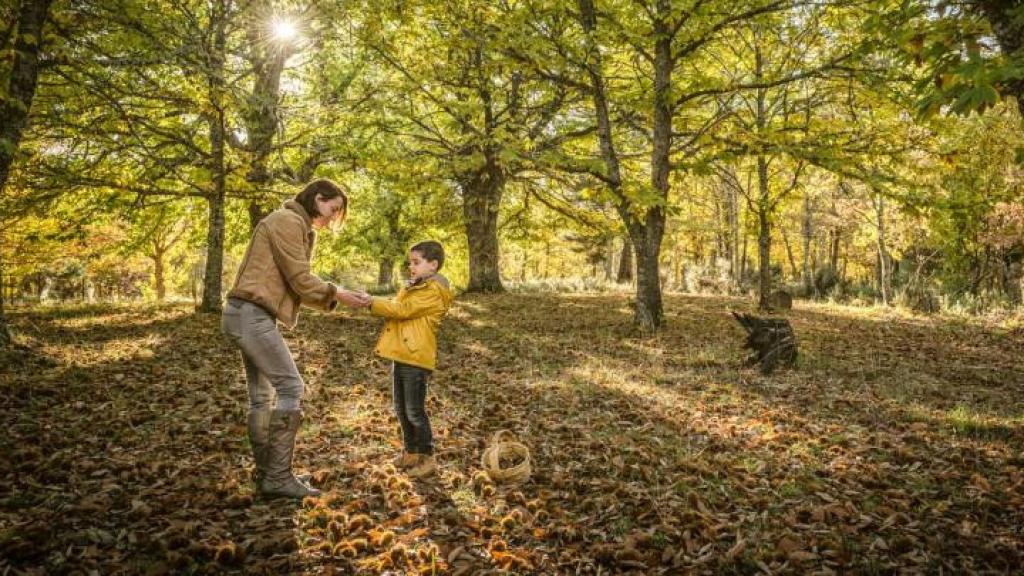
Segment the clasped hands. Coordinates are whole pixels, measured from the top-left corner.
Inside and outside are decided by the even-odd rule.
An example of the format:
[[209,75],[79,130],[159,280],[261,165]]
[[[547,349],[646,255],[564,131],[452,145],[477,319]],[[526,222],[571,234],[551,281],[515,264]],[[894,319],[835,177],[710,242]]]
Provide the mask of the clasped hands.
[[372,302],[372,297],[364,291],[338,290],[335,297],[337,301],[351,308],[360,308],[369,307]]

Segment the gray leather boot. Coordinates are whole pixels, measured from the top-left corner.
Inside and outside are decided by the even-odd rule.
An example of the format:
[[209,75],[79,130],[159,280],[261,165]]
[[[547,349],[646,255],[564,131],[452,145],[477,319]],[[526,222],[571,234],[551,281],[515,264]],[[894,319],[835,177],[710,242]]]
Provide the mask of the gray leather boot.
[[[269,449],[270,423],[272,410],[268,409],[250,410],[248,417],[248,435],[253,455],[255,466],[253,477],[255,486],[258,490],[266,473],[267,457]],[[308,484],[311,478],[311,474],[300,474],[295,477],[302,482]]]
[[301,423],[302,415],[300,411],[290,411],[272,410],[270,420],[268,449],[266,453],[266,464],[263,477],[260,483],[260,493],[264,496],[281,496],[294,498],[315,497],[320,495],[320,491],[301,482],[293,475],[291,467],[296,435]]

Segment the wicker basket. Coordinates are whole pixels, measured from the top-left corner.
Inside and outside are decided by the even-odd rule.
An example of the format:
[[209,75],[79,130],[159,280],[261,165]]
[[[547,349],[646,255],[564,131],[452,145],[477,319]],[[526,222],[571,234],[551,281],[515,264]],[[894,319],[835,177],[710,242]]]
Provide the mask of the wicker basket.
[[[530,452],[525,445],[515,440],[511,432],[507,430],[500,430],[493,435],[490,443],[485,449],[481,458],[481,467],[495,483],[516,484],[524,482],[529,478],[532,470]],[[501,468],[501,457],[512,457],[521,460],[515,465],[508,468]]]

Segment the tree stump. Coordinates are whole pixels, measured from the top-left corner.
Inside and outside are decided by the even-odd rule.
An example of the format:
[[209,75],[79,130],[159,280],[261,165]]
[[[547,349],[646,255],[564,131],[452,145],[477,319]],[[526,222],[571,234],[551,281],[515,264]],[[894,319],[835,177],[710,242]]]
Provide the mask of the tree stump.
[[771,310],[791,310],[793,306],[793,300],[792,296],[788,291],[780,289],[772,292],[768,298],[768,305]]
[[733,310],[732,314],[747,332],[748,336],[744,346],[752,351],[745,364],[749,366],[760,363],[762,374],[769,375],[779,366],[790,368],[794,367],[798,352],[797,340],[791,325],[788,320],[780,318],[762,318],[746,313],[738,313]]

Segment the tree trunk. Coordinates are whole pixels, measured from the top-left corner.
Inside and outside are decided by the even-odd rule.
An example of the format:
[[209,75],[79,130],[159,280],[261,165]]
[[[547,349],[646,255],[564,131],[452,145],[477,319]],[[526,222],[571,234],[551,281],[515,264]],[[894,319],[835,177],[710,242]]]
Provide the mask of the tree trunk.
[[207,236],[207,255],[203,283],[203,295],[200,310],[204,312],[220,312],[222,308],[221,296],[222,292],[223,253],[225,233],[224,206],[225,202],[225,184],[226,178],[224,161],[223,116],[217,113],[218,123],[211,127],[211,139],[213,146],[214,180],[214,189],[208,198],[208,210],[209,218]]
[[[43,29],[49,17],[50,0],[24,0],[19,6],[12,54],[13,58],[8,77],[1,80],[0,94],[7,97],[0,97],[0,192],[4,191],[13,165],[23,132],[27,124],[38,81],[40,67],[39,54],[43,41]],[[0,288],[0,349],[7,348],[12,341],[3,305],[4,298]],[[0,261],[0,287],[2,289],[3,269]]]
[[730,232],[729,252],[730,266],[730,273],[733,285],[731,292],[738,291],[740,284],[740,251],[739,247],[740,239],[740,220],[738,196],[736,190],[727,186],[728,216],[728,224]]
[[200,298],[201,284],[202,279],[201,275],[204,268],[205,270],[205,262],[202,264],[194,264],[189,276],[190,294],[194,306],[198,306]]
[[[768,161],[762,153],[756,156],[758,195],[756,204],[758,221],[759,286],[759,294],[758,303],[759,309],[766,310],[771,308],[769,300],[771,289],[770,248],[771,244],[770,215],[771,205]],[[764,132],[767,126],[766,89],[758,87],[756,94],[755,124],[758,135]],[[754,50],[755,64],[755,81],[761,82],[763,76],[764,61],[759,38]]]
[[759,309],[766,309],[770,308],[769,297],[772,286],[772,282],[770,264],[770,250],[771,246],[770,231],[770,224],[767,213],[759,212],[758,216],[759,228],[758,245],[759,267],[759,296],[758,303]]
[[377,282],[378,287],[383,288],[389,288],[393,287],[395,262],[394,258],[389,257],[385,257],[380,260]]
[[207,239],[207,255],[203,283],[203,293],[200,311],[207,312],[220,312],[222,308],[221,296],[222,292],[223,250],[225,233],[224,210],[226,191],[225,145],[226,141],[225,118],[223,106],[224,82],[224,59],[226,39],[227,6],[222,2],[220,7],[224,12],[220,13],[217,21],[211,25],[215,26],[214,46],[210,57],[210,70],[209,93],[213,109],[208,118],[210,134],[211,152],[211,171],[214,176],[213,189],[207,197],[209,206],[209,217]]
[[1022,277],[1024,277],[1024,262],[1022,262],[1022,254],[1018,251],[1016,254],[1005,256],[1002,260],[1002,288],[1012,306],[1019,306],[1022,301]]
[[887,249],[885,211],[884,199],[879,193],[874,200],[877,220],[877,224],[878,284],[883,304],[887,306],[891,304],[891,258]]
[[[245,116],[247,131],[246,147],[251,152],[250,167],[245,179],[250,183],[263,184],[271,180],[267,160],[273,150],[273,142],[279,126],[278,105],[280,89],[280,79],[290,52],[289,47],[270,40],[264,31],[265,23],[257,18],[252,18],[249,29],[250,38],[256,39],[250,54],[250,61],[253,67],[253,88],[248,100]],[[258,14],[260,7],[258,3],[255,7]]]
[[4,271],[3,248],[3,241],[2,230],[0,230],[0,350],[6,349],[11,344],[11,337],[5,313],[5,293],[4,289],[6,278]]
[[660,238],[655,238],[656,234],[652,233],[648,230],[637,230],[638,237],[634,237],[633,243],[636,248],[636,263],[637,297],[634,312],[634,321],[641,333],[648,334],[660,327],[663,317],[662,293],[660,284],[659,271]]
[[469,250],[469,281],[467,292],[500,292],[504,291],[500,275],[500,260],[497,227],[500,203],[504,188],[504,177],[494,158],[488,158],[486,166],[473,174],[462,184],[465,227]]
[[742,287],[744,284],[744,280],[746,276],[748,263],[748,241],[749,239],[748,234],[744,233],[742,237],[742,242],[739,266],[739,280],[738,285]]
[[51,0],[23,0],[20,5],[17,18],[17,29],[12,53],[13,59],[8,78],[3,78],[0,87],[0,95],[8,94],[5,98],[0,96],[0,192],[4,189],[13,164],[23,131],[27,125],[30,111],[37,85],[40,68],[39,54],[43,41],[43,29],[48,19]]
[[[615,207],[629,234],[637,259],[637,287],[634,322],[641,333],[650,334],[661,325],[663,313],[659,272],[659,257],[664,228],[664,212],[661,206],[646,207],[646,213],[642,221],[636,215],[639,207],[623,193],[620,163],[615,149],[604,79],[601,53],[593,36],[597,25],[597,14],[592,0],[578,0],[580,20],[585,32],[587,74],[589,78],[600,149],[605,171],[604,178],[615,199]],[[652,94],[654,107],[652,139],[651,173],[652,185],[662,199],[667,198],[669,166],[668,157],[671,146],[672,116],[671,74],[672,70],[671,34],[668,28],[669,8],[667,0],[657,0],[655,26],[657,32],[654,53],[655,78]]]
[[616,277],[617,283],[628,283],[633,281],[633,251],[632,244],[629,238],[624,238],[623,245],[620,255],[618,271]]
[[[669,0],[656,0],[655,5],[656,16],[654,20],[655,43],[654,50],[653,119],[651,165],[651,184],[659,199],[667,202],[669,189],[670,159],[673,124],[672,72],[674,65],[672,54],[672,35],[669,25],[671,6]],[[634,246],[637,252],[637,285],[638,295],[634,321],[643,333],[652,333],[662,325],[663,317],[662,293],[660,279],[660,254],[665,225],[665,214],[662,203],[647,208],[642,235],[642,243],[638,243],[634,237]]]
[[154,265],[154,279],[157,301],[162,302],[165,300],[166,294],[165,267],[164,262],[166,254],[166,250],[159,248],[153,251],[152,258]]
[[730,251],[728,233],[728,221],[726,201],[723,197],[721,201],[716,197],[712,203],[714,213],[713,217],[716,225],[714,231],[714,240],[715,252],[723,258],[729,258]]
[[813,278],[813,273],[811,261],[811,248],[813,236],[812,204],[810,198],[810,194],[805,194],[804,199],[804,208],[802,226],[803,252],[803,278],[805,294],[809,297],[816,296]]
[[673,288],[678,291],[681,291],[684,284],[684,259],[685,253],[681,250],[677,249],[673,254]]
[[604,280],[607,282],[611,282],[614,276],[615,269],[614,266],[615,254],[614,237],[608,237],[605,243],[604,254],[605,252],[604,267]]
[[550,270],[551,252],[551,243],[545,243],[544,248],[543,258],[541,260],[542,265],[540,275],[541,279],[548,279]]
[[792,248],[785,230],[785,226],[780,226],[780,236],[787,254],[788,261],[791,268],[793,278],[799,278],[801,273],[800,268],[797,266]]
[[249,206],[250,226],[253,231],[259,221],[272,211],[259,196],[265,193],[266,185],[273,180],[267,164],[274,147],[274,139],[277,134],[280,121],[278,113],[280,96],[280,81],[286,62],[293,48],[285,42],[278,42],[269,37],[264,20],[260,15],[269,14],[273,7],[264,0],[259,0],[249,5],[252,16],[247,27],[247,36],[250,42],[249,59],[253,72],[253,83],[244,114],[247,138],[243,147],[249,152],[249,167],[245,177],[246,181],[253,186],[258,197],[251,200]]
[[759,294],[758,307],[763,310],[770,308],[769,296],[772,288],[772,282],[770,264],[771,233],[768,202],[769,188],[767,166],[767,162],[763,156],[757,156],[759,195],[759,200],[757,204],[758,228],[759,232],[758,239],[759,269]]
[[834,270],[838,270],[838,264],[840,253],[840,249],[841,231],[837,228],[832,228],[829,232],[829,266]]
[[265,208],[256,200],[250,200],[247,210],[249,218],[250,229],[250,233],[253,232],[260,221],[273,211]]

